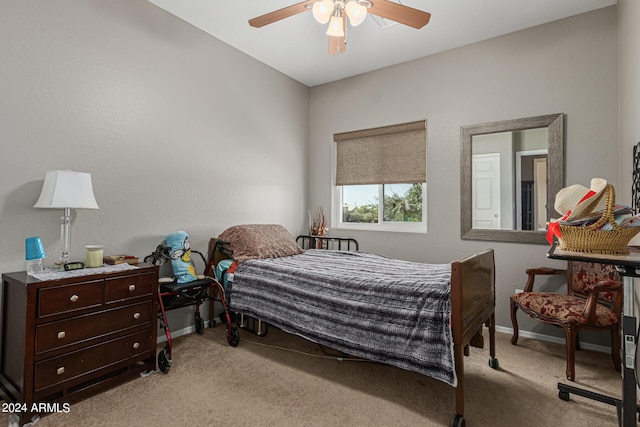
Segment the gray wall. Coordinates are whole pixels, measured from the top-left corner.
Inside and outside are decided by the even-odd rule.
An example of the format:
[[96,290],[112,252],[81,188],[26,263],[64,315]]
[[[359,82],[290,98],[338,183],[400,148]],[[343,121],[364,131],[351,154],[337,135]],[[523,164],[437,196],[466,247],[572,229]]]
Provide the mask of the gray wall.
[[[460,126],[555,113],[566,113],[566,180],[568,184],[589,182],[593,176],[603,177],[615,184],[619,177],[617,146],[618,125],[616,7],[601,10],[533,28],[311,89],[309,169],[309,205],[331,206],[332,133],[427,119],[428,169],[428,234],[410,234],[340,230],[333,228],[329,233],[355,236],[360,242],[362,251],[376,252],[416,261],[449,262],[489,247],[495,248],[497,276],[497,321],[500,326],[511,327],[508,298],[515,289],[524,287],[526,267],[545,266],[564,267],[563,262],[546,260],[547,246],[526,244],[462,241],[460,237]],[[531,331],[559,335],[555,328],[545,328],[538,322],[527,322],[523,319],[520,326]]]
[[306,172],[309,89],[144,0],[59,0],[55,1],[3,0],[0,16],[0,143],[2,148],[0,156],[0,272],[24,270],[24,238],[39,234],[52,263],[59,256],[60,211],[31,208],[38,198],[46,170],[67,169],[91,172],[100,211],[79,210],[73,214],[71,259],[84,259],[86,244],[105,244],[105,253],[149,254],[168,233],[181,229],[190,233],[193,247],[206,252],[208,239],[234,223],[271,222],[284,224],[294,234],[306,228]]

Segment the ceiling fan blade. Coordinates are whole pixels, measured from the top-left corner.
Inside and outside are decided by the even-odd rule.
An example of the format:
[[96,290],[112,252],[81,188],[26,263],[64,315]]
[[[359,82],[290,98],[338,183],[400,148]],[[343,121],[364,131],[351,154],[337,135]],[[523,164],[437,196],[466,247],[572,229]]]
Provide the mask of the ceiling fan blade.
[[307,0],[260,16],[249,20],[249,24],[253,27],[259,28],[261,27],[300,13],[311,10],[311,7],[307,7],[307,5],[312,6],[315,2],[315,0]]
[[431,14],[403,5],[385,0],[372,0],[372,6],[367,11],[372,14],[383,18],[388,19],[419,29],[426,25],[430,21]]
[[344,36],[341,37],[329,36],[329,54],[334,55],[342,53],[346,51],[346,37]]

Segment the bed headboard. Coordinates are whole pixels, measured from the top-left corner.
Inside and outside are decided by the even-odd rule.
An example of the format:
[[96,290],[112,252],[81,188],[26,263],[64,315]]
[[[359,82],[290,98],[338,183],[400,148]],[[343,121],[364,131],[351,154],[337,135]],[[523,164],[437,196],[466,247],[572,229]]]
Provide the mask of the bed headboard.
[[296,241],[301,248],[306,249],[322,249],[335,250],[358,251],[359,247],[358,242],[352,238],[347,238],[323,236],[300,235],[296,239]]
[[[303,249],[324,249],[335,250],[358,251],[359,247],[357,240],[350,238],[333,237],[323,236],[315,236],[301,235],[296,238],[296,243]],[[219,244],[220,238],[214,237],[210,239],[208,247],[208,260],[213,263],[214,269],[221,260],[232,258],[231,254],[223,252]]]

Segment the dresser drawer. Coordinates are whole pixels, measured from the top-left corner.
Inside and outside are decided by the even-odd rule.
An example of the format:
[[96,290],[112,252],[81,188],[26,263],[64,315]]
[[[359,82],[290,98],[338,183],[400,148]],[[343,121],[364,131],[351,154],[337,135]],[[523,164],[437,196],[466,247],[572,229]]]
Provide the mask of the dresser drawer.
[[105,282],[105,297],[106,303],[110,303],[147,295],[152,295],[154,290],[158,285],[154,274],[139,274],[120,278],[108,279]]
[[76,284],[45,288],[38,289],[38,316],[41,317],[74,311],[90,307],[99,306],[102,304],[102,296],[103,280],[96,280],[98,281],[83,282]]
[[73,380],[94,372],[149,352],[151,348],[152,331],[147,330],[122,337],[60,356],[44,360],[35,364],[34,381],[34,389],[36,393],[44,389]]
[[82,342],[91,339],[117,333],[123,330],[151,323],[154,315],[152,301],[145,302],[105,311],[40,325],[36,326],[36,336],[35,349],[37,354]]

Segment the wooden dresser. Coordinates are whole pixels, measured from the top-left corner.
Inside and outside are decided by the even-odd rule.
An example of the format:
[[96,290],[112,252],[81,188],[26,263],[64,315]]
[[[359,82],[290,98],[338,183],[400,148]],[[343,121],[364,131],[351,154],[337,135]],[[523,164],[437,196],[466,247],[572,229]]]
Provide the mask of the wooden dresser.
[[65,277],[41,281],[22,272],[2,274],[3,304],[0,367],[0,386],[3,397],[9,402],[16,402],[14,407],[25,423],[34,415],[44,415],[39,411],[49,403],[47,412],[69,407],[69,403],[137,376],[142,372],[155,370],[155,360],[157,325],[157,297],[158,267],[142,264],[136,269],[112,271],[75,277]]

